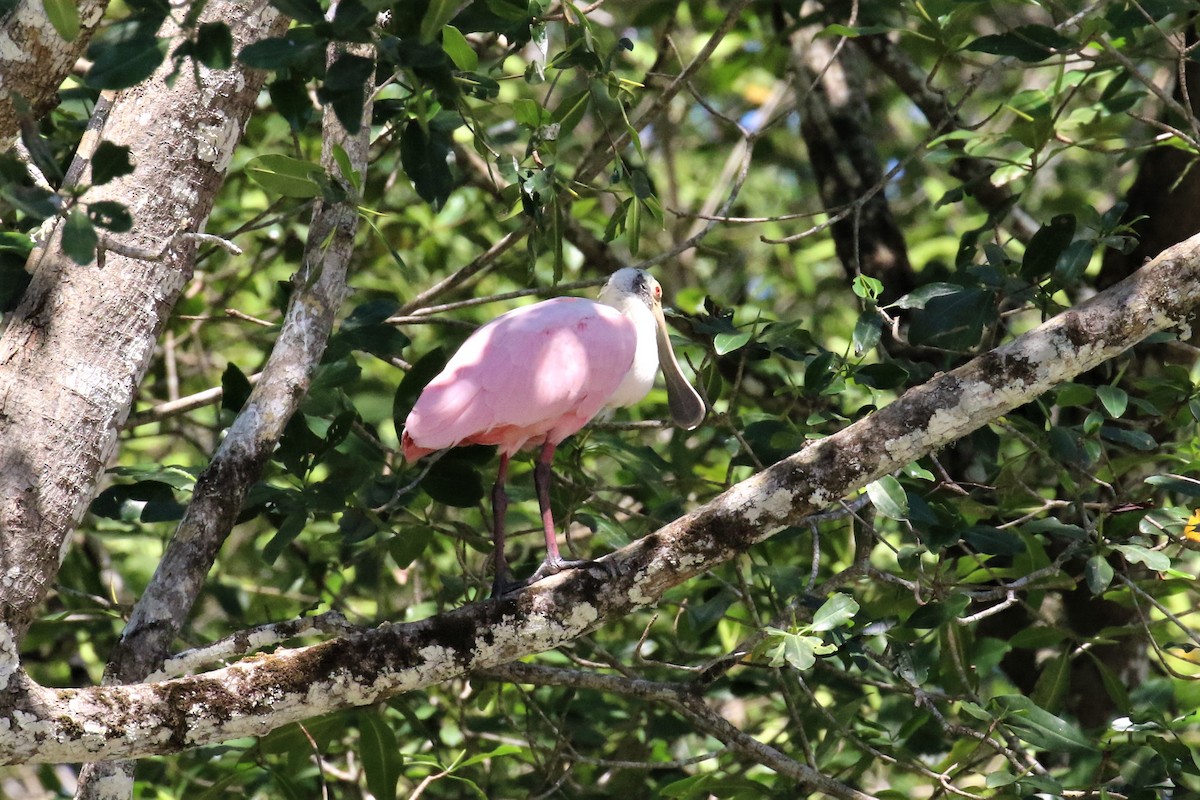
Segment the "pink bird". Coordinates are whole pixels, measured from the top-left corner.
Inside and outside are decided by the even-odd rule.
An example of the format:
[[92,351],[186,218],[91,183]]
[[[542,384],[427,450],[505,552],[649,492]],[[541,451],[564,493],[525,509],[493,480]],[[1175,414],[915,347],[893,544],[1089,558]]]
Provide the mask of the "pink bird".
[[[508,312],[475,331],[423,391],[406,420],[401,446],[407,462],[445,448],[472,444],[497,445],[501,461],[492,494],[496,575],[492,594],[498,595],[585,562],[567,562],[559,554],[548,489],[555,447],[605,409],[631,405],[646,397],[660,366],[665,379],[671,416],[676,424],[689,430],[699,425],[705,414],[703,402],[681,373],[670,343],[661,307],[662,289],[658,282],[642,269],[627,268],[615,271],[600,293],[599,302],[573,297],[556,298]],[[504,549],[504,517],[508,502],[504,485],[511,456],[523,448],[541,447],[534,475],[548,555],[530,579],[516,584],[511,580]]]

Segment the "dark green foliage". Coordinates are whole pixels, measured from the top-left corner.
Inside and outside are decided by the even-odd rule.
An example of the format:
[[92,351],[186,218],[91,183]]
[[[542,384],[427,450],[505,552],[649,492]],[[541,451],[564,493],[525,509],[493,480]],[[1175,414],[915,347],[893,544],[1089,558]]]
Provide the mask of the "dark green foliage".
[[[68,552],[51,607],[25,645],[34,678],[66,686],[98,681],[133,596],[146,584],[203,467],[252,389],[246,377],[266,363],[305,245],[311,203],[354,191],[361,214],[348,300],[306,397],[248,498],[181,640],[202,643],[257,624],[335,609],[361,624],[424,619],[487,596],[495,448],[473,446],[410,465],[396,452],[408,410],[472,328],[524,299],[422,313],[412,300],[460,270],[471,277],[419,307],[603,276],[604,268],[648,258],[666,293],[678,349],[713,410],[697,431],[593,425],[560,446],[551,501],[567,554],[593,558],[653,532],[763,468],[862,419],[912,389],[1092,295],[1101,258],[1137,244],[1123,197],[1135,164],[1156,146],[1195,155],[1195,143],[1139,121],[1157,116],[1169,84],[1192,3],[1107,3],[1068,25],[1073,9],[1016,3],[999,21],[988,3],[946,1],[846,4],[750,4],[649,125],[642,118],[724,22],[728,3],[607,3],[585,18],[576,6],[509,0],[392,3],[376,28],[377,3],[341,2],[332,21],[316,0],[275,0],[293,27],[233,53],[242,65],[272,73],[206,231],[237,235],[242,258],[205,250],[140,395],[137,409],[222,386],[222,404],[131,429],[81,532],[92,549]],[[877,797],[1184,794],[1197,792],[1196,545],[1184,532],[1200,495],[1200,391],[1187,347],[1170,331],[872,484],[848,510],[785,528],[744,554],[560,650],[531,656],[534,665],[670,684],[787,758]],[[342,797],[523,797],[802,797],[812,792],[660,699],[589,688],[505,683],[475,676],[234,742],[139,764],[139,791],[179,796]],[[167,7],[137,2],[93,42],[85,87],[68,87],[60,107],[22,133],[47,189],[16,158],[0,158],[0,309],[18,303],[34,230],[61,214],[65,251],[82,265],[94,261],[99,229],[128,230],[130,210],[58,189],[98,90],[137,84],[168,54],[157,30]],[[915,268],[916,289],[896,292],[858,263],[841,263],[822,224],[841,209],[825,209],[797,123],[808,93],[791,53],[816,37],[859,59],[889,202]],[[319,105],[354,130],[367,92],[383,81],[373,109],[371,166],[359,177],[320,167]],[[510,559],[521,576],[541,557],[541,533],[529,454],[515,456],[509,478]],[[874,37],[886,37],[963,124],[928,122],[895,74],[866,57]],[[220,67],[232,55],[226,27],[180,16],[189,31],[177,68]],[[138,169],[123,148],[102,142],[93,159],[92,180],[101,185]],[[659,388],[616,422],[665,419],[665,397]],[[92,554],[104,553],[129,589],[114,601]],[[326,55],[329,43],[374,42],[374,58]],[[52,2],[57,25],[71,25],[67,8]],[[1170,120],[1186,138],[1192,121]]]
[[146,17],[135,17],[112,26],[89,46],[88,55],[93,63],[86,76],[87,85],[95,89],[123,89],[136,85],[150,76],[163,60],[166,52],[166,41],[157,37],[157,31],[162,18],[151,15]]

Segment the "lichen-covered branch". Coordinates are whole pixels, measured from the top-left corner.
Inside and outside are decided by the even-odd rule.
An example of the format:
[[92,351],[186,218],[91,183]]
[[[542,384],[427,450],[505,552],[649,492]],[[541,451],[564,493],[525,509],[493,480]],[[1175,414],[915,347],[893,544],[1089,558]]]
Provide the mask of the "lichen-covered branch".
[[567,571],[521,591],[413,623],[388,624],[307,647],[283,650],[200,675],[158,683],[55,690],[34,685],[20,672],[11,638],[0,628],[0,679],[12,675],[18,690],[0,718],[0,763],[95,760],[165,753],[245,735],[261,735],[284,724],[340,708],[369,703],[562,645],[635,609],[656,604],[665,591],[753,546],[829,503],[1017,408],[1058,384],[1117,355],[1150,334],[1185,322],[1200,300],[1200,239],[1199,235],[1171,249],[1129,279],[1014,340],[912,390],[888,406],[762,471],[678,520],[602,559],[605,565]]
[[[277,340],[260,379],[194,488],[193,498],[150,583],[135,609],[107,671],[108,679],[123,683],[144,678],[166,655],[242,505],[246,492],[255,484],[307,389],[332,330],[334,317],[347,292],[346,274],[359,218],[353,197],[341,202],[318,202],[313,215],[302,263],[293,280],[293,293]],[[325,110],[326,135],[323,161],[332,174],[338,171],[332,153],[335,146],[345,149],[355,170],[365,171],[369,126],[363,125],[358,135],[347,135],[330,109]],[[369,100],[364,119],[370,119]]]

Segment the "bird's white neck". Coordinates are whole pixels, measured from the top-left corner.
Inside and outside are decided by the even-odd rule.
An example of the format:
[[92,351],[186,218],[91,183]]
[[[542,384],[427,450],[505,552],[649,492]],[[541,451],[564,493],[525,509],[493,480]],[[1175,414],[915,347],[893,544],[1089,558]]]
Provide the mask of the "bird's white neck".
[[656,323],[654,315],[642,298],[635,294],[619,290],[606,285],[600,296],[600,302],[613,307],[632,322],[636,333],[636,347],[633,362],[629,371],[606,405],[610,407],[623,407],[639,402],[649,391],[653,385],[659,365],[656,337]]

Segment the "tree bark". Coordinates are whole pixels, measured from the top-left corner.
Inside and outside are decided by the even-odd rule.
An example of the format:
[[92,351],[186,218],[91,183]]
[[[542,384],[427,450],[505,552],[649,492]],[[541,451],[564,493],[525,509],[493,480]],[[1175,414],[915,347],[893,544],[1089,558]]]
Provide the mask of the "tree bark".
[[[347,293],[346,276],[358,225],[357,196],[345,179],[346,200],[318,202],[311,221],[302,266],[292,278],[293,291],[279,336],[261,377],[207,467],[198,478],[193,497],[145,592],[135,605],[128,624],[105,670],[105,685],[142,681],[161,666],[204,584],[206,578],[243,505],[247,492],[257,483],[288,422],[300,406],[332,332],[335,315]],[[323,164],[332,176],[338,174],[333,148],[342,147],[356,173],[366,174],[371,104],[369,91],[359,134],[349,135],[328,106],[324,113]],[[124,786],[132,788],[133,766],[132,762],[107,762],[84,767],[77,796],[81,800],[129,795]],[[109,792],[112,776],[122,776],[121,792]],[[357,45],[357,55],[370,56],[370,48]]]
[[64,40],[52,25],[45,11],[43,0],[19,0],[0,24],[0,150],[6,150],[18,133],[21,116],[13,102],[16,95],[21,98],[36,119],[56,105],[58,89],[84,50],[103,17],[109,0],[81,0],[75,4],[80,18],[80,31],[71,41]]
[[895,301],[917,286],[905,241],[884,193],[884,170],[874,140],[878,126],[873,124],[866,98],[859,51],[848,48],[835,49],[834,42],[808,29],[793,36],[792,63],[800,77],[798,89],[802,109],[801,130],[825,210],[833,217],[847,207],[854,207],[850,214],[832,224],[831,231],[837,254],[848,276],[866,275],[882,282],[881,305]]
[[[177,234],[198,231],[205,222],[263,78],[235,69],[217,72],[199,68],[201,86],[196,86],[192,70],[183,70],[172,88],[162,85],[171,64],[166,62],[148,82],[118,94],[102,132],[106,140],[129,146],[136,168],[132,174],[87,191],[82,202],[109,200],[125,203],[134,219],[134,230],[120,238],[122,243],[152,251],[166,247],[162,257],[151,261],[111,253],[87,266],[77,265],[62,252],[60,230],[30,256],[31,283],[0,341],[0,531],[0,618],[18,642],[53,580],[67,536],[86,510],[99,476],[114,451],[118,435],[169,314],[191,273],[196,245]],[[213,2],[206,13],[258,34],[276,24],[280,15],[267,3]]]
[[1185,324],[1200,301],[1200,239],[1200,235],[1176,246],[1125,281],[1010,342],[909,391],[893,403],[759,473],[678,520],[602,559],[601,565],[567,571],[518,592],[413,623],[388,624],[307,647],[283,649],[204,674],[157,683],[55,690],[34,684],[20,670],[15,644],[5,628],[0,628],[0,680],[13,679],[8,706],[0,710],[0,764],[130,758],[171,752],[246,735],[262,735],[284,724],[345,707],[366,704],[559,646],[635,609],[653,605],[670,588],[737,555],[832,502],[1032,400],[1062,382],[1121,353],[1155,331]]

